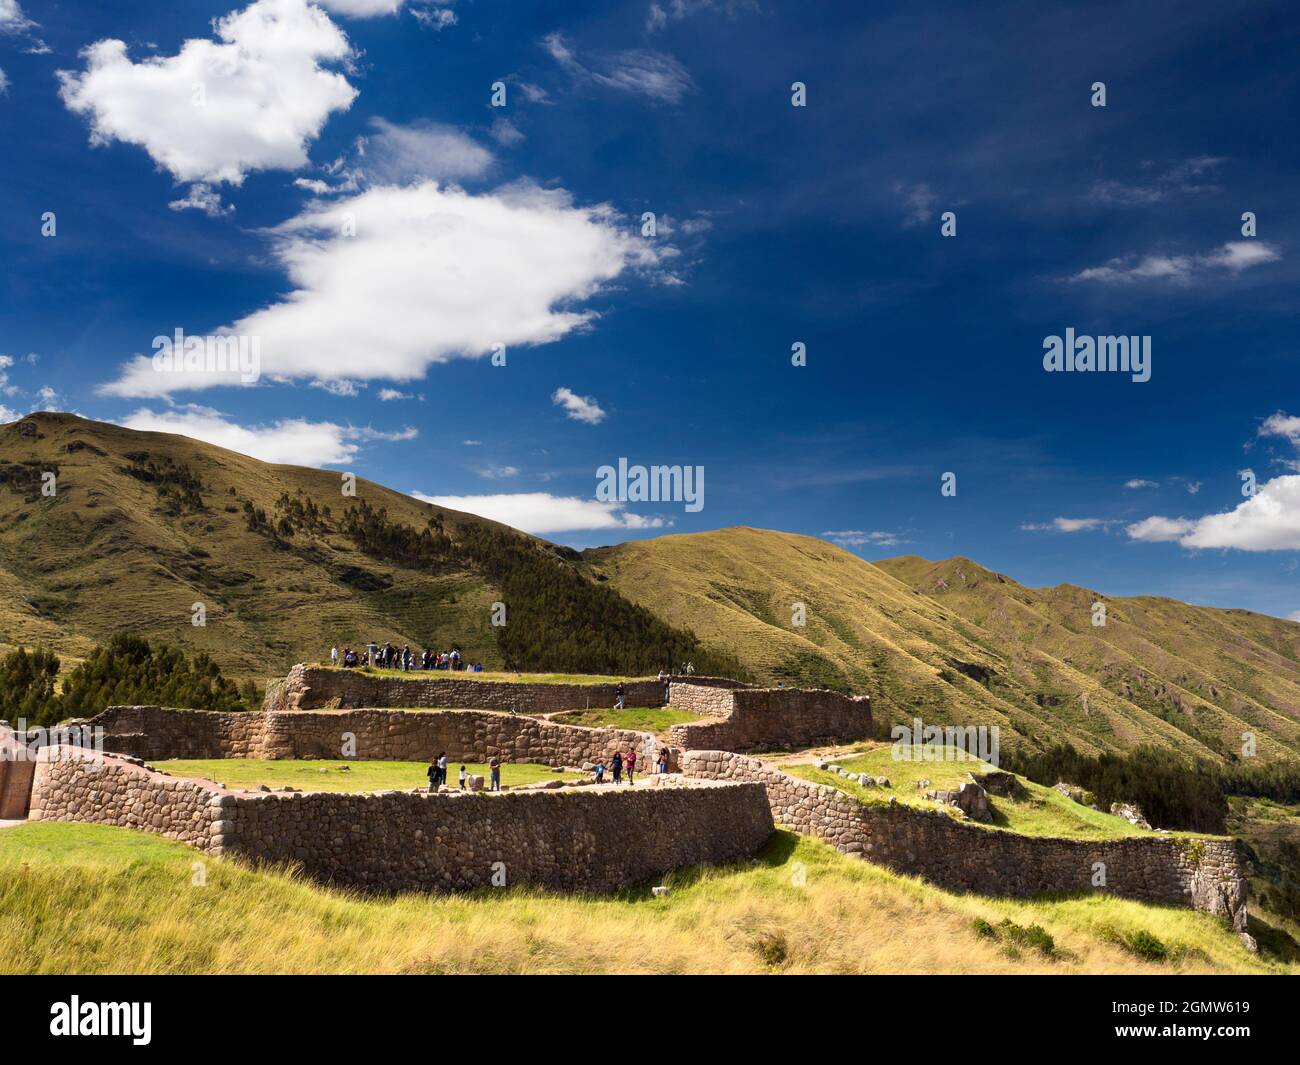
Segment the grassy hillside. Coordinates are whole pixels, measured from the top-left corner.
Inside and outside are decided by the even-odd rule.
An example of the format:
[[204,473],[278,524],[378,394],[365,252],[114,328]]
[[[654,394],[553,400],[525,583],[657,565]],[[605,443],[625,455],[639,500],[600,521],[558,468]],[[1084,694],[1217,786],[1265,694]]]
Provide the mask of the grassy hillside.
[[[1080,589],[1030,590],[961,558],[938,564],[903,558],[874,565],[817,538],[735,527],[708,533],[670,536],[587,551],[582,557],[589,570],[673,624],[691,627],[706,644],[731,650],[767,682],[824,684],[872,694],[877,716],[887,724],[921,716],[926,722],[1000,725],[1007,747],[1026,737],[1039,746],[1068,739],[1084,750],[1125,750],[1148,742],[1212,758],[1239,748],[1241,731],[1255,731],[1262,758],[1300,754],[1300,625],[1238,611],[1211,611],[1166,600],[1114,600],[1104,630],[1090,624],[1092,595]],[[805,605],[805,625],[793,623],[796,603]]]
[[[323,659],[332,643],[362,645],[371,639],[443,649],[459,646],[467,659],[493,667],[649,674],[679,653],[703,660],[694,639],[579,574],[573,553],[478,517],[440,509],[361,479],[353,496],[344,496],[341,473],[266,463],[184,437],[132,430],[48,412],[0,428],[0,650],[18,644],[49,647],[73,659],[124,630],[211,655],[229,676],[264,680],[298,661]],[[507,604],[507,625],[491,625],[491,604]],[[56,494],[41,493],[44,473],[56,474]],[[195,603],[207,610],[205,626],[192,625]]]
[[728,868],[678,871],[666,878],[670,895],[652,899],[647,888],[608,898],[584,898],[508,888],[452,897],[406,895],[384,901],[321,889],[300,878],[201,855],[177,843],[153,835],[102,826],[36,822],[0,831],[0,973],[671,973],[1296,973],[1293,942],[1252,921],[1262,952],[1252,956],[1222,922],[1201,913],[1098,896],[1031,902],[1003,901],[951,894],[865,863],[850,861],[819,842],[778,831],[759,861]]

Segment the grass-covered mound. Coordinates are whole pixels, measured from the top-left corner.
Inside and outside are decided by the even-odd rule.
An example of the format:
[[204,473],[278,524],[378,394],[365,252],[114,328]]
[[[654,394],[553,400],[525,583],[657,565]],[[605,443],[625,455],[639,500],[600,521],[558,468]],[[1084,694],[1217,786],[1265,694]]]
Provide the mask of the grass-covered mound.
[[1220,921],[1196,912],[1098,896],[1029,903],[957,896],[867,864],[850,861],[817,841],[778,831],[759,861],[729,868],[681,871],[665,879],[671,894],[653,899],[647,888],[599,900],[515,889],[487,889],[471,896],[408,896],[379,900],[320,888],[301,878],[212,858],[156,836],[102,826],[37,822],[0,832],[0,972],[9,973],[813,973],[937,973],[1300,972],[1300,966],[1267,953],[1252,956]]
[[673,725],[703,720],[698,716],[682,709],[670,707],[651,707],[645,708],[629,707],[622,710],[602,708],[567,711],[552,715],[550,719],[558,723],[588,727],[613,727],[653,733],[663,737]]
[[[362,792],[408,789],[428,786],[427,763],[402,761],[332,760],[276,760],[237,758],[200,760],[166,760],[152,763],[159,771],[183,778],[196,778],[219,782],[232,790],[253,789],[263,785],[273,788],[293,787],[303,791]],[[502,787],[516,787],[552,779],[572,780],[584,778],[586,774],[570,772],[560,773],[547,766],[530,763],[507,763],[502,766]],[[448,769],[449,784],[456,788],[461,764],[466,766],[467,774],[488,777],[489,769],[486,764],[449,762]]]
[[[830,785],[866,803],[887,802],[891,797],[904,804],[934,809],[935,800],[925,798],[925,791],[957,789],[974,774],[978,776],[993,769],[988,763],[955,750],[959,757],[946,761],[895,760],[892,745],[880,745],[850,757],[834,759],[834,764],[852,773],[867,773],[874,777],[889,777],[890,788],[865,786],[813,765],[790,765],[781,767],[789,774],[816,783]],[[1122,819],[1084,806],[1048,787],[1018,777],[1023,790],[1017,797],[988,796],[993,815],[991,826],[1027,835],[1090,839],[1110,839],[1147,834]],[[916,785],[925,779],[931,783],[923,788]]]

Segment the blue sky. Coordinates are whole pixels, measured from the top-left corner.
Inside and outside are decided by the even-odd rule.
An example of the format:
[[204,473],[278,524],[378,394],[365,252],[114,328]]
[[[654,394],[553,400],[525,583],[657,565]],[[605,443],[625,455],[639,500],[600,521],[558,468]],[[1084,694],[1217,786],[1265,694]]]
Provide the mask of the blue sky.
[[[1295,345],[1298,23],[1283,4],[1143,4],[774,4],[694,0],[585,4],[362,0],[82,4],[0,0],[0,280],[0,421],[42,408],[197,436],[272,460],[333,467],[495,517],[578,547],[742,524],[827,536],[868,557],[966,555],[1032,585],[1073,582],[1111,594],[1154,594],[1287,616],[1300,611],[1300,399]],[[704,467],[705,504],[597,501],[596,469],[618,462]],[[177,331],[257,340],[259,378],[155,369],[154,338]],[[1083,334],[1151,337],[1151,374],[1046,372],[1044,339]],[[943,212],[956,214],[956,235],[941,234]]]

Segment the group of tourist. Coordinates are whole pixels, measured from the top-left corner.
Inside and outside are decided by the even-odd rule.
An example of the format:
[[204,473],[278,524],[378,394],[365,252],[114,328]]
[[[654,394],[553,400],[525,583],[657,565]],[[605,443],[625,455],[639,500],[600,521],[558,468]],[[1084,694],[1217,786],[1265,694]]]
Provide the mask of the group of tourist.
[[[435,792],[442,786],[447,786],[448,759],[445,750],[431,760],[427,772],[430,793]],[[489,762],[489,791],[501,791],[501,759],[494,755]],[[467,765],[460,765],[458,778],[459,790],[466,790],[468,782]]]
[[425,670],[438,670],[483,672],[482,663],[466,663],[457,647],[448,652],[436,652],[426,649],[420,652],[413,652],[408,644],[399,649],[388,642],[381,646],[372,641],[365,650],[359,653],[349,647],[332,647],[330,653],[330,665],[351,668],[368,666],[406,671]]

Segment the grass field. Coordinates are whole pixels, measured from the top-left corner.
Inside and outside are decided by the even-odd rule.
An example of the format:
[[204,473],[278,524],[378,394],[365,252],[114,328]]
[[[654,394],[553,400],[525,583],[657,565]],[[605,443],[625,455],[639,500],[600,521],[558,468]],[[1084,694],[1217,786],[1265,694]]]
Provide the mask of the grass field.
[[[232,789],[251,789],[263,785],[274,788],[293,787],[306,791],[359,792],[386,790],[407,790],[428,785],[426,762],[377,761],[227,759],[206,760],[166,760],[153,763],[160,771],[176,776],[217,781]],[[503,764],[502,787],[519,786],[557,778],[569,780],[586,778],[587,773],[558,773],[547,766],[529,763]],[[489,770],[485,764],[465,763],[468,774],[488,776]],[[452,787],[457,786],[460,763],[449,763],[448,776]]]
[[[1026,973],[1215,972],[1300,973],[1300,964],[1267,952],[1251,956],[1225,926],[1205,914],[1096,896],[1023,903],[957,896],[841,856],[819,842],[778,831],[758,861],[722,869],[684,870],[665,878],[671,894],[653,899],[645,888],[609,898],[570,897],[510,888],[452,897],[408,896],[377,900],[320,888],[283,871],[259,871],[229,860],[213,859],[157,836],[103,826],[37,822],[0,832],[0,973],[670,973]],[[1050,936],[1050,951],[1039,935],[1025,936],[1037,924]]]
[[[891,788],[867,787],[811,765],[789,765],[781,767],[790,774],[819,784],[827,784],[867,803],[887,802],[891,797],[904,804],[933,809],[935,801],[924,798],[924,790],[957,788],[968,779],[968,774],[988,771],[992,767],[978,759],[943,761],[895,761],[892,745],[881,745],[861,754],[833,761],[846,771],[890,778]],[[1021,798],[989,797],[994,816],[990,825],[1027,835],[1096,839],[1109,839],[1148,834],[1120,818],[1081,805],[1052,789],[1018,777],[1026,792]],[[928,788],[917,788],[917,781],[930,780]]]
[[614,727],[649,732],[663,736],[672,725],[701,720],[698,716],[684,710],[668,707],[635,708],[630,707],[622,710],[600,708],[567,711],[550,716],[550,720],[560,723],[588,727]]

